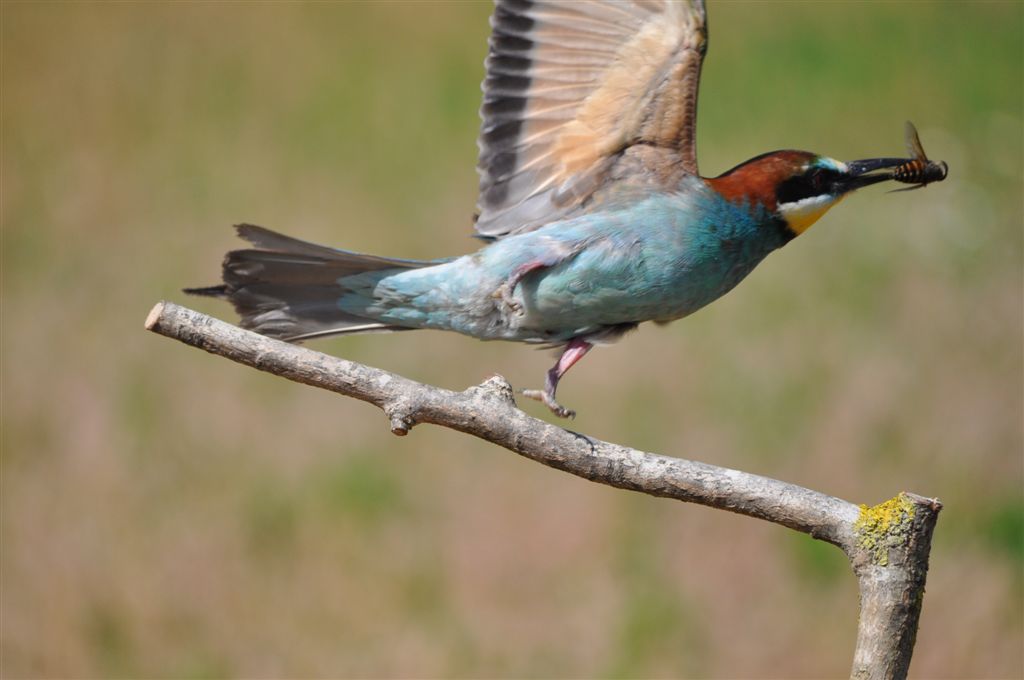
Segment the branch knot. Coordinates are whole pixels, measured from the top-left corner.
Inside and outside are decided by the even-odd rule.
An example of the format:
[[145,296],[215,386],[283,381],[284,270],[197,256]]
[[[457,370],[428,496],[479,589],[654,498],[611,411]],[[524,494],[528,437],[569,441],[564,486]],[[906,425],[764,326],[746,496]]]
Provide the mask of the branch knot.
[[471,396],[479,395],[484,397],[497,399],[501,402],[512,407],[516,407],[513,388],[507,380],[501,375],[494,374],[479,385],[473,386],[464,391]]
[[406,436],[416,423],[414,412],[416,410],[408,399],[399,398],[383,404],[383,410],[389,419],[391,432],[397,436]]

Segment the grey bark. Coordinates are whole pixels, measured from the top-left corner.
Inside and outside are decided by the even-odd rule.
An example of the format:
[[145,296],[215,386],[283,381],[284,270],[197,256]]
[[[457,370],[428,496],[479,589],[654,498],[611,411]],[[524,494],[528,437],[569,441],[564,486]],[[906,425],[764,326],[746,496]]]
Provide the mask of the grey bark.
[[858,506],[838,498],[781,481],[726,468],[640,451],[603,441],[533,418],[516,407],[511,386],[499,375],[459,393],[427,385],[391,373],[258,335],[172,303],[160,302],[146,318],[146,329],[257,369],[374,404],[386,413],[393,433],[403,437],[417,423],[432,423],[476,436],[538,462],[602,484],[721,509],[783,525],[840,547],[850,560],[860,585],[861,608],[852,679],[905,678],[910,664],[923,597],[931,537],[941,505],[936,500],[903,493],[875,507]]

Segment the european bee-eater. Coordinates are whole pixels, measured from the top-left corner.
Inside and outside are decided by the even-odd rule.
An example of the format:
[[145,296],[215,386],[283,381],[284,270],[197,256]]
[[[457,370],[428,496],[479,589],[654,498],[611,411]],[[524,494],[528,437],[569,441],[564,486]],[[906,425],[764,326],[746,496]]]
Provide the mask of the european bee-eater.
[[431,328],[449,330],[488,340],[512,340],[564,348],[541,390],[524,390],[523,395],[543,401],[558,417],[575,415],[555,401],[559,379],[596,344],[614,341],[644,321],[667,322],[689,315],[733,289],[766,256],[806,230],[830,208],[855,189],[887,180],[924,183],[944,178],[946,169],[923,156],[842,162],[808,152],[788,150],[762,154],[713,179],[700,176],[696,162],[695,119],[700,68],[708,44],[703,0],[606,0],[587,2],[544,0],[497,0],[486,62],[478,170],[481,178],[476,233],[489,243],[477,252],[452,259],[422,261],[377,257],[315,245],[251,225],[239,225],[237,233],[256,248],[229,252],[223,264],[223,285],[187,291],[226,298],[233,303],[245,328],[290,341],[349,333]]

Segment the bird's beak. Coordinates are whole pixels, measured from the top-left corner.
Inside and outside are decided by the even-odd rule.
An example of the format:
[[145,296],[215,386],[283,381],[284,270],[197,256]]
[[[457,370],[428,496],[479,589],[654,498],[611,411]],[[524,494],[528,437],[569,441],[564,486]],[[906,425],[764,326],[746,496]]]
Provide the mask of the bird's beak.
[[874,158],[847,162],[848,173],[840,182],[840,189],[845,193],[867,186],[892,179],[894,179],[893,169],[910,161],[912,159],[898,158]]

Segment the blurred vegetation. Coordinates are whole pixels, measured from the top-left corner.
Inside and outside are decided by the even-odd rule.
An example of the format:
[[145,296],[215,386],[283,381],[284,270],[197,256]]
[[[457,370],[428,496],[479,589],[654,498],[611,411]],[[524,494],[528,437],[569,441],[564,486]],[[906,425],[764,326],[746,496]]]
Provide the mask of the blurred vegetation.
[[[391,256],[434,257],[467,252],[475,190],[476,119],[489,3],[4,3],[0,4],[2,63],[3,388],[0,646],[4,677],[419,677],[840,676],[847,672],[858,606],[854,580],[831,548],[743,518],[588,485],[456,434],[424,427],[397,441],[374,409],[228,364],[142,332],[144,314],[164,297],[232,319],[225,305],[182,298],[180,287],[214,282],[223,250],[236,246],[229,224],[250,220],[312,240]],[[844,159],[901,153],[903,120],[915,120],[929,154],[950,163],[949,181],[922,191],[891,195],[872,189],[850,199],[720,302],[667,329],[646,328],[577,367],[559,395],[580,413],[574,428],[635,447],[747,469],[872,505],[904,489],[943,499],[914,669],[916,677],[1022,677],[1024,562],[1022,213],[1024,6],[1018,2],[813,3],[710,1],[711,44],[700,102],[699,148],[703,171],[713,175],[769,148],[805,148]],[[427,332],[323,341],[318,348],[458,390],[498,371],[521,387],[539,383],[551,357],[521,347]]]

